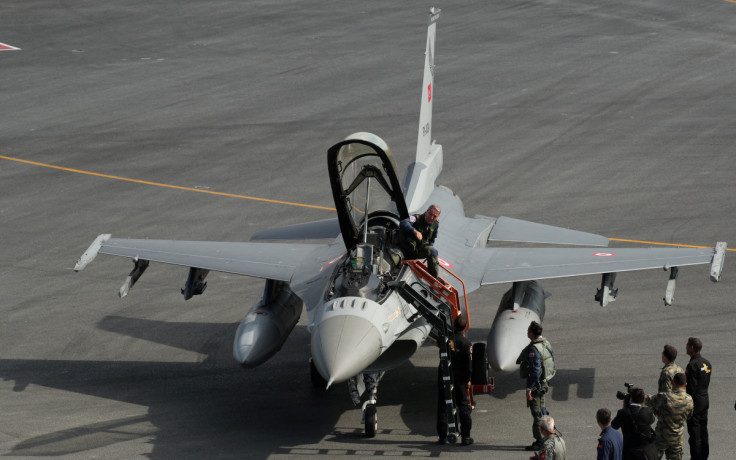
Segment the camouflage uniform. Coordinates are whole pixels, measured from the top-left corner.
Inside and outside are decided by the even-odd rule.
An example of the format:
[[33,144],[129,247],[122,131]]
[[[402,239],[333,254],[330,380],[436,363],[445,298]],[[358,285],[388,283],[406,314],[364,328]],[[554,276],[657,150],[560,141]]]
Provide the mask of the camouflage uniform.
[[544,439],[541,450],[537,451],[537,460],[566,460],[566,445],[564,440],[559,433],[556,433]]
[[685,388],[680,388],[667,392],[663,392],[656,395],[647,395],[645,403],[659,413],[655,431],[656,435],[656,443],[659,459],[665,453],[668,460],[681,460],[683,455],[682,448],[685,423],[693,414],[694,407],[692,397],[686,393]]
[[672,380],[677,373],[684,373],[681,367],[674,363],[675,362],[670,362],[663,367],[659,378],[658,385],[658,393],[664,393],[672,391]]

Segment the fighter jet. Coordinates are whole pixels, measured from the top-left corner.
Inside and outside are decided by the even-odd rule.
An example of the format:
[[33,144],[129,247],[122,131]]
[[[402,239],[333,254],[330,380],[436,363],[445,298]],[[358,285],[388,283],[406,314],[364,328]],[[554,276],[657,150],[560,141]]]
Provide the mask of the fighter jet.
[[[110,234],[99,235],[75,265],[76,272],[85,268],[99,253],[131,258],[135,266],[118,293],[123,298],[152,261],[190,268],[182,293],[186,299],[203,293],[210,270],[265,279],[263,294],[239,325],[233,347],[234,358],[246,368],[257,366],[271,358],[282,346],[306,307],[311,344],[313,382],[329,386],[364,373],[387,372],[409,359],[437,331],[398,288],[401,281],[415,283],[427,298],[436,299],[431,280],[405,268],[395,240],[401,221],[426,210],[431,203],[441,206],[441,224],[435,245],[440,257],[442,285],[448,284],[460,300],[485,284],[512,283],[503,297],[488,335],[486,351],[491,366],[498,371],[517,370],[516,359],[528,340],[526,333],[530,321],[544,321],[546,294],[538,280],[596,274],[603,276],[596,300],[604,307],[617,296],[614,280],[617,272],[650,269],[671,270],[664,303],[672,303],[678,266],[711,264],[710,280],[719,281],[727,243],[718,243],[715,248],[606,248],[610,241],[603,236],[505,217],[466,216],[461,200],[451,190],[436,183],[443,166],[443,147],[432,141],[432,108],[434,91],[436,26],[441,12],[434,8],[429,13],[416,154],[400,182],[394,157],[386,142],[374,134],[362,132],[351,134],[327,150],[327,165],[337,216],[331,219],[256,232],[251,239],[271,242],[210,242],[112,238]],[[493,241],[530,242],[557,246],[537,248],[490,247]],[[292,242],[298,240],[328,240],[322,244]]]

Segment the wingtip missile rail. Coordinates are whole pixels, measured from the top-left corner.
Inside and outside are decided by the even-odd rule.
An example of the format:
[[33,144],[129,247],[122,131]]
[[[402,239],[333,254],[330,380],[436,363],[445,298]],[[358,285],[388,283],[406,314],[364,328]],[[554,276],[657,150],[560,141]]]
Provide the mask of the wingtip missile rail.
[[727,242],[718,242],[715,248],[715,252],[713,257],[710,274],[710,280],[714,282],[719,282],[723,268],[727,246]]
[[83,270],[88,264],[94,260],[102,246],[102,244],[111,238],[111,234],[102,234],[98,236],[78,260],[73,270],[76,272]]

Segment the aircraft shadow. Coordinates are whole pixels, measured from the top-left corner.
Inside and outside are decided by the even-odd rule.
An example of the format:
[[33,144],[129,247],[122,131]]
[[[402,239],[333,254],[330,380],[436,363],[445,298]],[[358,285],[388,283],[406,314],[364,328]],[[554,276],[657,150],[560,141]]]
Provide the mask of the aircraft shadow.
[[69,455],[139,438],[151,438],[153,449],[150,458],[264,458],[285,446],[316,444],[333,430],[339,417],[350,405],[347,395],[338,397],[332,392],[312,388],[309,378],[308,351],[309,336],[304,326],[297,326],[279,354],[256,369],[243,370],[231,357],[232,339],[238,324],[169,323],[109,316],[99,323],[103,329],[200,352],[209,349],[209,354],[201,363],[179,362],[148,362],[60,360],[26,360],[0,359],[0,379],[14,382],[13,392],[23,392],[31,384],[148,407],[148,414],[83,425],[26,439],[15,445],[7,454],[14,456],[48,456]]
[[[230,348],[238,323],[176,323],[109,316],[99,322],[99,329],[200,353],[203,357],[200,362],[45,360],[0,359],[0,378],[14,382],[13,392],[22,392],[31,384],[148,407],[147,415],[124,417],[52,432],[21,441],[8,454],[16,456],[49,456],[68,455],[140,438],[150,438],[153,448],[150,458],[195,458],[216,456],[222,458],[264,458],[271,454],[288,452],[295,446],[302,448],[318,444],[324,439],[366,447],[359,411],[351,405],[344,383],[326,391],[312,387],[309,375],[309,335],[304,326],[296,327],[280,352],[259,368],[244,370],[233,361]],[[413,434],[433,437],[435,432],[436,388],[437,369],[433,366],[419,367],[409,362],[385,375],[379,390],[379,415],[382,406],[399,406],[407,437]],[[592,398],[594,369],[562,370],[556,376],[551,396],[555,400],[567,400],[571,385],[577,385],[577,397]],[[493,398],[504,398],[520,390],[522,385],[517,375],[497,376]],[[412,444],[405,439],[395,445],[415,449],[424,446],[429,453],[444,452],[441,447],[421,441]],[[350,409],[355,412],[355,423],[346,429],[336,427],[339,418]],[[477,445],[472,450],[517,450],[518,446],[499,446]]]
[[[551,392],[546,396],[552,400],[561,402],[569,400],[574,387],[576,399],[592,399],[594,394],[595,368],[586,368],[572,369],[562,368],[557,370],[555,377],[550,383]],[[526,383],[517,372],[508,374],[495,374],[495,387],[491,395],[494,399],[504,399],[508,397],[519,397],[518,393],[524,389]]]

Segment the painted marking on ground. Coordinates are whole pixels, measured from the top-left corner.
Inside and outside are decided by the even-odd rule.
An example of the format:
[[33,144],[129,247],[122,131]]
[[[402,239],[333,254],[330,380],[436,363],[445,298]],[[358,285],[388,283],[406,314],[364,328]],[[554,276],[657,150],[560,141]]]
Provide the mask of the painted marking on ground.
[[179,186],[159,183],[123,177],[104,174],[52,165],[0,155],[0,159],[8,160],[37,166],[93,176],[142,184],[173,189],[203,193],[214,195],[258,201],[284,205],[304,207],[331,211],[335,211],[334,208],[298,203],[255,197],[219,192],[197,188]]
[[[98,173],[53,165],[0,155],[0,159],[53,169],[99,177],[161,187],[186,191],[205,193],[213,195],[279,204],[331,211],[335,211],[335,208],[307,204],[291,202],[248,196],[213,191],[200,188],[185,187],[140,180]],[[710,246],[701,246],[656,242],[635,240],[629,239],[608,238],[613,241],[641,244],[659,245],[674,247],[705,248],[710,248]],[[736,251],[736,249],[729,249],[726,251]]]

